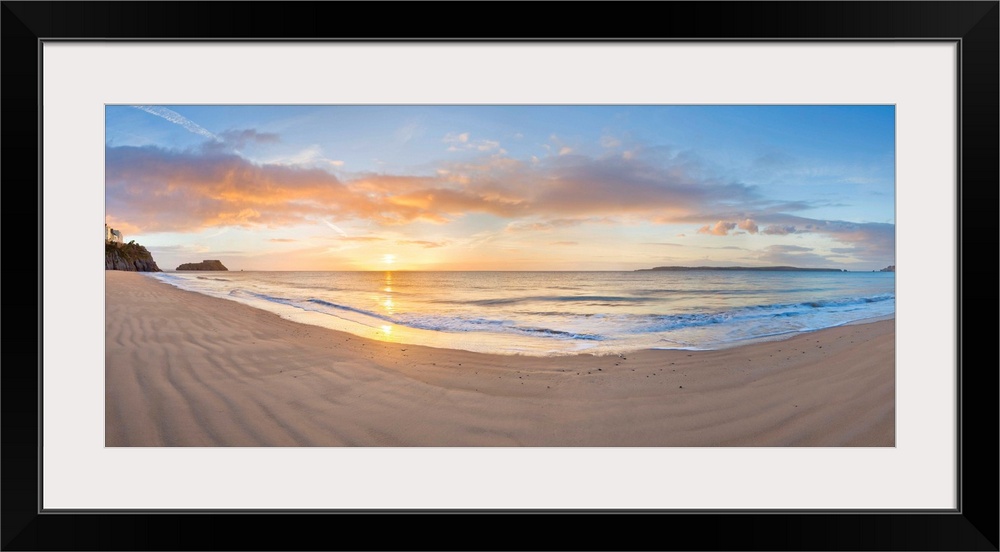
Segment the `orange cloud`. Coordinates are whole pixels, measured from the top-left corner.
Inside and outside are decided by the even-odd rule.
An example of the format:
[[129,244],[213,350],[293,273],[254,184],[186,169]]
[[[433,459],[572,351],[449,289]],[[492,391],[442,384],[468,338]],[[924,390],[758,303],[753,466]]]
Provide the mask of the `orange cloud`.
[[[502,157],[489,157],[473,163],[446,165],[432,176],[364,174],[337,176],[318,168],[273,164],[256,164],[234,153],[202,150],[175,151],[154,147],[107,147],[106,152],[106,193],[108,213],[128,222],[144,232],[197,230],[212,226],[275,227],[313,222],[318,219],[365,220],[381,225],[404,225],[418,220],[444,224],[473,213],[483,213],[520,222],[529,217],[546,220],[581,219],[614,215],[667,223],[694,216],[724,202],[762,202],[749,186],[695,178],[682,167],[651,164],[637,159],[626,161],[616,157],[592,158],[580,155],[554,157],[528,164]],[[753,234],[756,230],[756,223],[748,219],[737,224]],[[239,135],[239,139],[256,139],[256,135]]]

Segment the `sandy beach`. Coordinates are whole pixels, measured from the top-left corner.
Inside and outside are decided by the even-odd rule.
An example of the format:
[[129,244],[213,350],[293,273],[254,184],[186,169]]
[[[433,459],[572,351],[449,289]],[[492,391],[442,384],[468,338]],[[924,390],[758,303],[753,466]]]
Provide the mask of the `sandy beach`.
[[779,340],[713,351],[646,350],[623,355],[536,357],[493,355],[384,342],[284,320],[274,314],[229,301],[180,290],[135,272],[106,271],[106,446],[517,446],[540,447],[569,446],[895,446],[895,320],[838,327]]

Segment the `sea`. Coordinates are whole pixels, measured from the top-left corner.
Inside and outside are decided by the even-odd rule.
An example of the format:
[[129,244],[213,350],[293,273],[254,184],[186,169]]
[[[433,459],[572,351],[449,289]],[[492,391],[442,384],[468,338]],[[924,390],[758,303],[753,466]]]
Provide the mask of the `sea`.
[[287,272],[267,271],[150,273],[151,277],[182,289],[245,304],[277,314],[283,318],[385,341],[488,353],[543,356],[584,353],[621,354],[642,349],[673,349],[704,350],[725,348],[753,341],[770,340],[841,325],[890,318],[895,314],[895,272],[733,271],[694,270],[690,271],[580,272],[432,272],[417,271]]

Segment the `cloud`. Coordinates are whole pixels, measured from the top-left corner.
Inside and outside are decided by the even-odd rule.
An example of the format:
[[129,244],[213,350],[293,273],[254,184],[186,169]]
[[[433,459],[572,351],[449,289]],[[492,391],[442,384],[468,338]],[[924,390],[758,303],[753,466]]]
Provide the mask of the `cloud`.
[[781,214],[770,217],[777,223],[765,228],[761,233],[766,235],[813,234],[824,236],[847,247],[833,247],[829,250],[838,255],[848,255],[858,261],[886,264],[895,263],[895,225],[890,223],[858,222],[812,219],[791,215]]
[[[760,230],[756,219],[745,218],[739,222],[719,220],[713,224],[700,227],[697,233],[722,236],[743,234],[739,232],[730,233],[737,228],[742,229],[749,233],[771,236],[784,236],[794,234],[817,234],[850,246],[830,249],[836,254],[853,256],[857,260],[881,263],[893,263],[895,258],[895,225],[888,223],[858,223],[843,221],[820,220],[779,213],[764,215],[768,222],[774,222]],[[770,256],[767,260],[776,261],[779,255],[785,255],[784,260],[789,260],[786,255],[797,252],[801,253],[809,250],[792,249],[799,246],[785,246],[773,245],[774,249],[766,249]],[[813,261],[827,260],[826,256],[809,259]]]
[[141,228],[127,221],[113,216],[109,214],[106,214],[105,219],[105,223],[112,228],[120,231],[126,236],[133,234],[140,233]]
[[566,155],[572,153],[573,149],[567,146],[564,146],[559,149],[558,154],[559,155],[561,156]]
[[[507,158],[485,158],[469,163],[445,165],[432,176],[355,173],[341,179],[318,167],[305,167],[295,164],[319,156],[318,146],[304,150],[296,158],[256,164],[236,153],[216,150],[173,150],[155,147],[106,147],[106,176],[108,213],[119,217],[126,212],[130,223],[149,231],[188,231],[225,224],[240,226],[279,226],[323,218],[368,220],[380,224],[403,224],[418,220],[444,223],[477,211],[505,218],[582,219],[616,214],[670,220],[679,216],[690,216],[721,199],[753,201],[756,193],[745,185],[692,178],[680,169],[618,159],[595,159],[584,156],[551,157],[531,164]],[[260,134],[239,132],[238,139],[258,139]]]
[[349,236],[345,231],[335,224],[326,220],[321,221],[340,235],[343,236]]
[[221,141],[220,137],[211,132],[176,112],[167,108],[160,106],[137,105],[132,107],[162,118],[170,122],[178,125],[195,134],[197,134],[215,141]]
[[469,132],[462,133],[450,133],[446,134],[442,141],[449,144],[448,151],[472,151],[487,152],[497,150],[501,153],[505,153],[505,150],[501,150],[499,141],[482,139],[480,140],[471,140]]
[[398,245],[415,245],[420,246],[426,248],[436,248],[445,246],[448,242],[441,242],[425,240],[397,240],[396,243]]
[[[132,234],[143,232],[191,232],[215,227],[277,227],[325,222],[341,237],[350,237],[332,222],[358,220],[385,227],[421,221],[444,224],[481,212],[507,221],[500,233],[540,231],[619,220],[646,221],[660,224],[695,223],[699,233],[720,236],[733,235],[736,230],[770,237],[807,233],[820,234],[837,242],[838,254],[890,265],[894,260],[894,225],[886,223],[856,223],[810,219],[790,214],[809,206],[803,202],[776,202],[760,195],[759,188],[710,176],[690,156],[649,148],[629,161],[616,156],[565,155],[526,161],[483,154],[463,162],[442,163],[427,174],[329,173],[331,162],[309,166],[285,163],[254,163],[236,152],[217,148],[173,149],[108,145],[106,149],[106,204],[109,224]],[[277,136],[250,130],[232,130],[219,135],[230,144],[277,140]],[[455,143],[479,147],[468,133],[450,135]],[[306,159],[319,155],[318,147],[301,152]],[[475,239],[493,239],[495,232]]]
[[548,220],[531,222],[532,221],[517,221],[509,223],[505,228],[505,232],[545,231],[576,226],[587,223],[610,223],[611,219],[607,217],[602,218],[592,217],[587,218],[568,218]]
[[825,268],[830,267],[836,263],[826,256],[814,253],[812,248],[790,245],[770,245],[757,255],[757,260],[772,265],[787,265],[808,268]]
[[611,136],[606,135],[601,137],[600,142],[601,146],[605,148],[616,148],[622,144],[621,140]]
[[853,223],[838,221],[823,221],[826,223],[817,226],[814,231],[826,235],[839,242],[849,244],[850,248],[841,248],[840,253],[847,253],[860,260],[889,264],[895,264],[895,225],[886,223]]
[[707,225],[702,227],[696,231],[700,234],[708,234],[720,236],[725,236],[738,225],[734,222],[720,221],[711,226]]
[[784,235],[793,234],[797,232],[795,226],[788,226],[770,225],[765,228],[761,232],[762,234],[771,235]]
[[167,150],[150,146],[106,148],[106,204],[109,214],[127,213],[129,221],[147,232],[166,231],[190,231],[219,226],[258,226],[277,227],[305,222],[316,216],[378,216],[378,206],[360,194],[353,194],[337,179],[325,171],[277,165],[256,165],[235,154]]
[[[462,213],[475,212],[483,212],[506,218],[514,217],[524,212],[523,202],[516,200],[512,201],[497,197],[491,197],[469,190],[457,190],[444,187],[437,187],[414,191],[410,193],[393,195],[384,198],[384,205],[389,208],[382,213],[394,212],[397,218],[407,222],[418,219],[432,222],[443,223],[451,220]],[[386,219],[387,223],[393,219]]]
[[739,228],[748,232],[751,234],[757,234],[759,229],[757,224],[752,220],[748,218],[742,221],[737,224],[738,228]]
[[317,144],[313,144],[304,148],[297,152],[287,156],[270,159],[267,163],[277,165],[297,165],[301,166],[312,165],[322,161],[330,162],[323,157],[323,152],[321,146]]
[[634,214],[657,219],[662,222],[671,222],[680,217],[697,214],[724,198],[728,200],[751,200],[756,196],[752,189],[742,184],[695,178],[678,166],[662,166],[612,157],[596,159],[580,155],[545,158],[532,170],[510,175],[509,185],[523,182],[534,200],[533,204],[540,209],[549,212],[576,216],[583,215]]
[[532,222],[526,221],[517,221],[509,223],[504,230],[507,232],[542,231],[575,226],[588,222],[587,219],[556,219],[554,220]]
[[272,238],[267,241],[281,243],[290,243],[298,241],[298,240],[286,238]]
[[553,242],[549,242],[549,245],[558,246],[574,246],[578,245],[578,242],[574,241],[557,241]]
[[280,138],[278,134],[272,133],[265,133],[259,132],[254,129],[240,129],[236,130],[228,130],[219,134],[219,140],[228,146],[234,149],[242,149],[248,144],[252,143],[257,144],[274,144],[280,142]]
[[848,246],[837,248],[835,252],[850,255],[859,260],[877,263],[891,264],[895,263],[895,225],[890,223],[858,222],[812,219],[790,215],[777,215],[773,217],[777,224],[786,227],[793,227],[796,234],[812,233],[822,235]]
[[486,185],[480,190],[437,177],[402,177],[363,175],[349,181],[343,181],[323,170],[280,164],[255,164],[235,154],[189,150],[179,151],[147,146],[143,147],[107,147],[106,152],[106,200],[108,213],[120,217],[119,213],[128,213],[128,222],[146,232],[167,231],[192,231],[215,226],[257,226],[278,227],[332,217],[336,219],[362,219],[385,225],[403,224],[419,220],[442,223],[472,212],[482,212],[513,219],[524,211],[529,199],[491,192]]
[[358,242],[370,242],[385,241],[385,238],[374,236],[345,236],[338,238],[339,241]]
[[771,245],[765,248],[766,251],[778,253],[801,252],[805,252],[812,251],[813,248],[801,246],[791,245],[782,245]]

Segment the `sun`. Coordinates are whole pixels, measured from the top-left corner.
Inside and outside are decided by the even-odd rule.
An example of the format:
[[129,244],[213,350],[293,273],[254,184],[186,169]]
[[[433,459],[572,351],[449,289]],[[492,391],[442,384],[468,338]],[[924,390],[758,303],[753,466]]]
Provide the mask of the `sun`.
[[396,258],[396,255],[392,254],[384,254],[382,258],[382,262],[387,265],[391,265],[395,262]]

